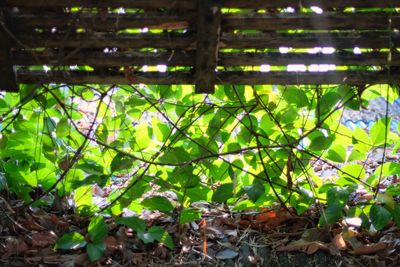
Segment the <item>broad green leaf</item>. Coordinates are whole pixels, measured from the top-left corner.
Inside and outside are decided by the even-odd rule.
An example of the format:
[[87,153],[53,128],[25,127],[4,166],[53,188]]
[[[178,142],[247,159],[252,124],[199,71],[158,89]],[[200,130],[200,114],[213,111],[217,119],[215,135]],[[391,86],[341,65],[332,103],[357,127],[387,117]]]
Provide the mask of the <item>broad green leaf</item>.
[[297,106],[298,108],[305,107],[309,105],[309,101],[306,94],[304,90],[299,89],[295,87],[288,87],[284,90],[283,95],[283,97],[289,104],[293,104]]
[[264,193],[265,195],[265,188],[263,184],[259,183],[254,183],[253,185],[249,186],[245,186],[244,189],[249,198],[254,202],[256,202]]
[[393,214],[394,220],[398,228],[400,228],[400,204],[396,204],[395,208],[394,209]]
[[180,224],[184,224],[190,222],[195,221],[201,218],[202,217],[202,213],[200,211],[193,209],[185,209],[181,211],[179,219]]
[[348,191],[344,189],[336,187],[333,187],[327,191],[327,202],[328,206],[335,205],[339,206],[343,208],[346,205],[350,195]]
[[333,139],[332,138],[321,135],[322,136],[317,136],[316,138],[312,139],[310,144],[309,149],[316,151],[319,151],[324,150],[330,147],[333,141]]
[[70,132],[70,126],[67,118],[62,118],[57,125],[56,129],[56,133],[57,137],[62,138],[68,136]]
[[70,233],[64,234],[61,238],[57,240],[55,247],[55,249],[60,249],[67,250],[74,249],[78,249],[86,246],[87,243],[84,237],[80,234],[76,232],[72,232]]
[[285,109],[282,114],[280,114],[279,118],[278,116],[280,123],[285,124],[293,123],[298,117],[298,111],[294,108],[290,107],[286,109]]
[[346,150],[343,146],[339,145],[333,145],[329,150],[326,156],[325,155],[326,159],[336,162],[341,163],[342,163],[346,161]]
[[89,257],[89,258],[92,262],[97,260],[101,258],[103,254],[106,249],[106,244],[101,242],[102,243],[89,243],[87,246],[86,250]]
[[107,235],[108,233],[108,228],[102,216],[95,216],[91,221],[88,227],[88,234],[90,239],[93,243],[97,243],[102,242]]
[[329,207],[325,208],[324,212],[321,216],[320,220],[320,224],[324,225],[328,224],[332,224],[336,222],[342,218],[343,214],[343,207],[340,205],[336,204],[328,205],[328,206]]
[[105,123],[101,123],[97,128],[95,133],[97,140],[103,142],[103,143],[107,143],[107,141],[109,133],[108,129]]
[[395,208],[396,202],[392,196],[386,193],[381,193],[377,195],[377,201],[383,203],[392,210]]
[[173,249],[174,247],[174,243],[170,235],[161,227],[157,226],[154,226],[150,228],[148,232],[153,238],[163,244],[170,249]]
[[377,205],[373,205],[375,206],[372,206],[369,213],[372,224],[377,231],[381,230],[389,223],[392,218],[392,216],[390,212],[384,207]]
[[174,208],[170,201],[166,198],[161,196],[155,196],[153,197],[147,198],[143,200],[141,204],[150,210],[158,210],[162,212],[168,213],[172,212]]
[[87,216],[91,214],[92,206],[92,185],[85,185],[87,186],[82,186],[76,189],[74,196],[75,204],[77,208],[78,213],[82,216]]
[[190,154],[182,147],[172,147],[165,151],[164,155],[159,158],[160,162],[165,163],[181,163],[190,160]]
[[142,219],[135,217],[127,217],[123,218],[116,218],[116,223],[125,225],[126,226],[130,228],[131,228],[137,232],[144,232],[146,228],[145,221],[142,220]]
[[118,153],[114,158],[111,163],[111,171],[112,173],[117,172],[122,172],[127,171],[132,167],[133,163],[133,159],[126,156],[124,154]]
[[386,162],[377,167],[373,174],[377,177],[383,176],[382,177],[384,178],[393,175],[400,175],[400,165],[399,163],[391,162]]
[[223,184],[217,188],[212,197],[212,201],[221,203],[225,202],[229,199],[233,197],[233,191],[234,187],[233,183],[226,183],[228,184]]
[[370,131],[370,135],[372,143],[375,146],[379,146],[383,144],[384,144],[386,136],[390,130],[391,118],[386,119],[388,118],[385,117],[375,122],[375,124],[371,127]]
[[348,164],[342,167],[343,174],[342,172],[342,177],[349,177],[352,179],[359,180],[364,178],[366,173],[364,166],[363,166],[359,164]]
[[359,150],[353,149],[348,158],[348,162],[350,162],[358,160],[365,160],[367,155],[366,153],[358,151]]

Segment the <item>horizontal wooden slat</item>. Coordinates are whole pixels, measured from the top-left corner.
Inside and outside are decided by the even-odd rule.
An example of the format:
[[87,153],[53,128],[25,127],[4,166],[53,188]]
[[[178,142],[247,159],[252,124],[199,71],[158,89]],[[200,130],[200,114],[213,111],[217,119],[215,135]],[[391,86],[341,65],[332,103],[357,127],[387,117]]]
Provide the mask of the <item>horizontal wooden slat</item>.
[[333,0],[279,0],[273,0],[268,1],[264,0],[253,0],[249,1],[237,0],[225,0],[223,5],[227,7],[238,8],[253,8],[257,9],[268,8],[291,7],[297,8],[298,7],[307,7],[316,6],[324,8],[334,8],[355,7],[374,8],[378,8],[393,7],[400,6],[400,0]]
[[9,14],[8,19],[10,24],[14,30],[23,30],[27,28],[63,28],[69,30],[79,28],[85,28],[97,31],[116,31],[129,28],[142,28],[165,29],[184,29],[188,28],[195,18],[195,13],[175,14],[151,14],[146,13],[140,14],[127,14],[123,15],[115,14],[109,14],[104,17],[94,14],[79,14],[53,13],[23,14]]
[[[196,0],[103,0],[101,1],[95,0],[14,0],[1,0],[0,6],[37,7],[70,7],[74,6],[95,7],[116,7],[139,8],[178,8],[188,10],[192,10],[196,9]],[[249,1],[237,0],[223,0],[223,7],[259,9],[264,8],[295,7],[303,6],[304,7],[317,6],[325,8],[361,7],[371,8],[400,7],[400,0],[337,0],[333,1],[323,0],[275,0],[271,1],[263,0],[253,0]]]
[[123,53],[84,52],[76,52],[72,51],[60,53],[49,51],[44,52],[20,51],[15,51],[13,57],[13,63],[16,65],[47,65],[51,66],[74,65],[87,65],[97,67],[110,67],[133,66],[154,65],[163,64],[175,66],[193,66],[194,62],[194,53],[174,52],[152,53],[129,52]]
[[[351,53],[320,54],[296,53],[280,54],[282,53],[220,53],[219,58],[219,66],[257,66],[265,64],[273,66],[283,66],[291,64],[303,64],[307,65],[314,64],[328,64],[343,65],[366,66],[376,65],[380,66],[384,66],[388,64],[388,55],[385,53],[366,53],[358,55]],[[390,65],[395,66],[400,65],[400,55],[394,54],[392,57]]]
[[349,13],[345,14],[345,13],[338,14],[334,13],[316,14],[264,14],[242,15],[225,15],[223,18],[222,25],[223,29],[250,29],[268,31],[294,29],[317,30],[387,30],[389,27],[389,19],[391,19],[390,27],[395,28],[400,26],[400,15],[380,14],[373,14],[359,13],[355,14]]
[[3,0],[0,2],[0,6],[13,7],[27,7],[31,8],[54,7],[80,7],[78,6],[94,8],[98,7],[102,8],[107,7],[117,8],[121,7],[130,8],[148,8],[152,9],[161,8],[174,8],[186,10],[196,10],[196,0],[100,0],[102,1],[96,0],[38,0]]
[[[400,73],[393,73],[390,75],[386,72],[346,71],[340,72],[315,73],[305,72],[296,73],[290,72],[272,72],[268,73],[254,72],[217,72],[217,84],[225,85],[240,84],[336,84],[344,83],[349,84],[375,84],[396,83],[400,83]],[[50,83],[87,84],[127,84],[129,83],[123,74],[100,73],[60,72],[39,72],[19,71],[17,76],[20,83],[37,83],[41,84]],[[162,73],[145,73],[137,72],[132,77],[136,83],[155,84],[194,84],[194,74],[186,72]]]
[[17,37],[22,43],[28,47],[71,48],[91,48],[95,49],[110,48],[134,49],[141,48],[154,48],[177,49],[182,49],[193,50],[196,46],[196,41],[195,36],[186,34],[178,35],[174,35],[162,34],[158,35],[154,34],[138,34],[134,35],[126,34],[103,33],[62,35],[52,34],[43,34],[39,33],[35,34],[18,33]]
[[[191,52],[174,52],[152,53],[129,52],[123,53],[83,52],[64,52],[59,54],[51,51],[42,52],[20,51],[14,51],[13,64],[22,66],[37,65],[62,66],[69,65],[88,65],[94,67],[111,67],[132,66],[155,65],[163,64],[171,66],[193,66],[195,62],[195,54]],[[227,67],[234,66],[259,66],[264,64],[268,64],[274,66],[282,66],[292,64],[303,64],[307,65],[314,64],[329,64],[342,65],[365,66],[384,66],[388,65],[388,53],[365,53],[358,55],[351,53],[319,54],[297,53],[282,54],[273,52],[274,53],[220,53],[218,57],[219,58],[218,65]],[[400,54],[393,54],[390,64],[392,66],[400,66]]]
[[[253,35],[251,34],[242,35],[238,34],[225,34],[221,36],[220,48],[249,49],[260,49],[286,47],[301,48],[326,47],[334,47],[341,49],[358,47],[365,48],[389,48],[393,46],[400,46],[400,33],[332,33],[285,34],[270,33]],[[71,48],[108,48],[113,47],[125,49],[150,48],[182,49],[188,51],[196,49],[196,40],[195,36],[188,34],[139,34],[135,35],[123,34],[105,34],[103,33],[67,35],[47,34],[28,34],[20,32],[16,36],[26,47]],[[18,48],[18,43],[13,45]]]
[[[224,15],[222,19],[222,29],[228,30],[233,29],[250,29],[267,31],[291,29],[320,30],[330,30],[334,29],[341,30],[345,29],[350,30],[388,30],[390,18],[390,27],[395,28],[400,27],[400,15],[380,14],[350,14],[340,14],[328,13],[326,14],[263,14],[241,15]],[[95,14],[64,14],[48,13],[40,14],[11,14],[8,18],[10,24],[17,30],[23,30],[27,28],[61,28],[69,29],[76,28],[87,28],[91,30],[102,31],[113,31],[131,28],[183,29],[187,28],[194,23],[195,13],[175,14],[127,14],[123,15],[117,14],[109,14],[103,18]]]
[[302,48],[323,47],[334,47],[340,49],[359,47],[366,48],[388,48],[393,46],[399,46],[400,42],[400,35],[397,33],[361,33],[357,32],[351,33],[339,33],[334,32],[330,33],[317,33],[295,34],[290,35],[273,33],[257,34],[252,35],[248,34],[239,35],[237,34],[224,34],[221,38],[220,48],[253,49],[275,48],[284,47]]

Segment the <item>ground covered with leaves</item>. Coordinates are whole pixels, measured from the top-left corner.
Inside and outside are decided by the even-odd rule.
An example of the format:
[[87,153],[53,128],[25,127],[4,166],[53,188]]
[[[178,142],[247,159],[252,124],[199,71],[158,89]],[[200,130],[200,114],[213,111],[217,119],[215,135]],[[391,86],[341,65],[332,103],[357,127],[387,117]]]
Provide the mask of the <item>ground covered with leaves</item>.
[[[295,216],[290,210],[278,209],[265,209],[255,212],[232,213],[223,206],[214,206],[207,203],[197,203],[203,211],[202,219],[183,224],[159,212],[149,213],[140,220],[135,217],[127,217],[116,219],[99,217],[83,218],[73,214],[58,214],[41,210],[23,212],[11,206],[19,206],[16,202],[7,203],[2,197],[1,208],[4,212],[1,218],[2,239],[0,242],[1,266],[166,266],[398,266],[400,259],[400,231],[392,224],[379,232],[368,232],[361,230],[358,220],[346,220],[326,228],[317,228],[319,215],[312,210],[300,216]],[[99,258],[91,263],[91,257]],[[154,243],[155,239],[161,243]]]

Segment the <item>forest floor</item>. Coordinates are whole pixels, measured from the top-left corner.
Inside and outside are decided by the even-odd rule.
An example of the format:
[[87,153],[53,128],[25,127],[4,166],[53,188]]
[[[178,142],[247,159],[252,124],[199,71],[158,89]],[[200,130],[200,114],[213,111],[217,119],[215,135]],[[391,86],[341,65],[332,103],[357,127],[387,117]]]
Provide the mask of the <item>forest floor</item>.
[[[381,267],[400,266],[400,230],[393,224],[389,225],[381,231],[368,231],[360,228],[360,222],[355,219],[344,220],[327,228],[317,228],[320,210],[315,206],[301,216],[295,215],[293,211],[280,208],[243,212],[233,212],[225,205],[218,205],[200,202],[194,204],[204,213],[201,220],[180,225],[176,215],[168,216],[159,212],[145,212],[141,216],[146,222],[148,227],[161,226],[172,236],[175,246],[172,250],[159,243],[144,244],[132,230],[124,226],[119,225],[111,218],[106,219],[109,232],[105,240],[106,250],[100,260],[91,263],[84,248],[72,250],[54,250],[55,243],[65,232],[78,231],[86,237],[90,218],[83,218],[74,214],[72,207],[68,206],[56,209],[21,209],[23,203],[2,192],[0,196],[0,266],[145,266],[280,266],[284,267],[295,266],[377,266]],[[335,174],[334,166],[315,160],[313,169],[322,177],[327,177]],[[373,172],[381,159],[383,150],[376,150],[369,158],[366,167],[366,172]],[[369,114],[349,112],[344,115],[343,123],[356,124],[365,116],[371,118]],[[111,191],[94,186],[93,195],[100,205]],[[372,196],[361,190],[351,197],[355,202],[370,199]],[[396,176],[382,182],[382,190],[390,184],[400,182]],[[398,161],[399,156],[387,150],[386,154],[387,160]],[[400,110],[391,105],[392,118],[400,118]],[[374,114],[379,117],[383,111],[374,110]],[[166,191],[166,195],[173,199],[174,195]],[[364,121],[367,127],[369,122]]]

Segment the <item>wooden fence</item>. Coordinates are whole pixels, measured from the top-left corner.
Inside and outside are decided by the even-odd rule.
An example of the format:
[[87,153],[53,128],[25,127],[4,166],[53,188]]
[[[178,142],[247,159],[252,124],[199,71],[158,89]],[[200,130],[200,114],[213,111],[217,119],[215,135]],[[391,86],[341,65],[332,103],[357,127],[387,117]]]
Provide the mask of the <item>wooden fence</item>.
[[351,84],[396,83],[400,81],[400,56],[397,48],[400,43],[400,0],[246,0],[18,0],[0,0],[0,90],[16,91],[18,83],[120,84],[133,83],[158,84],[195,84],[197,92],[213,92],[215,84],[329,84],[346,83]]

